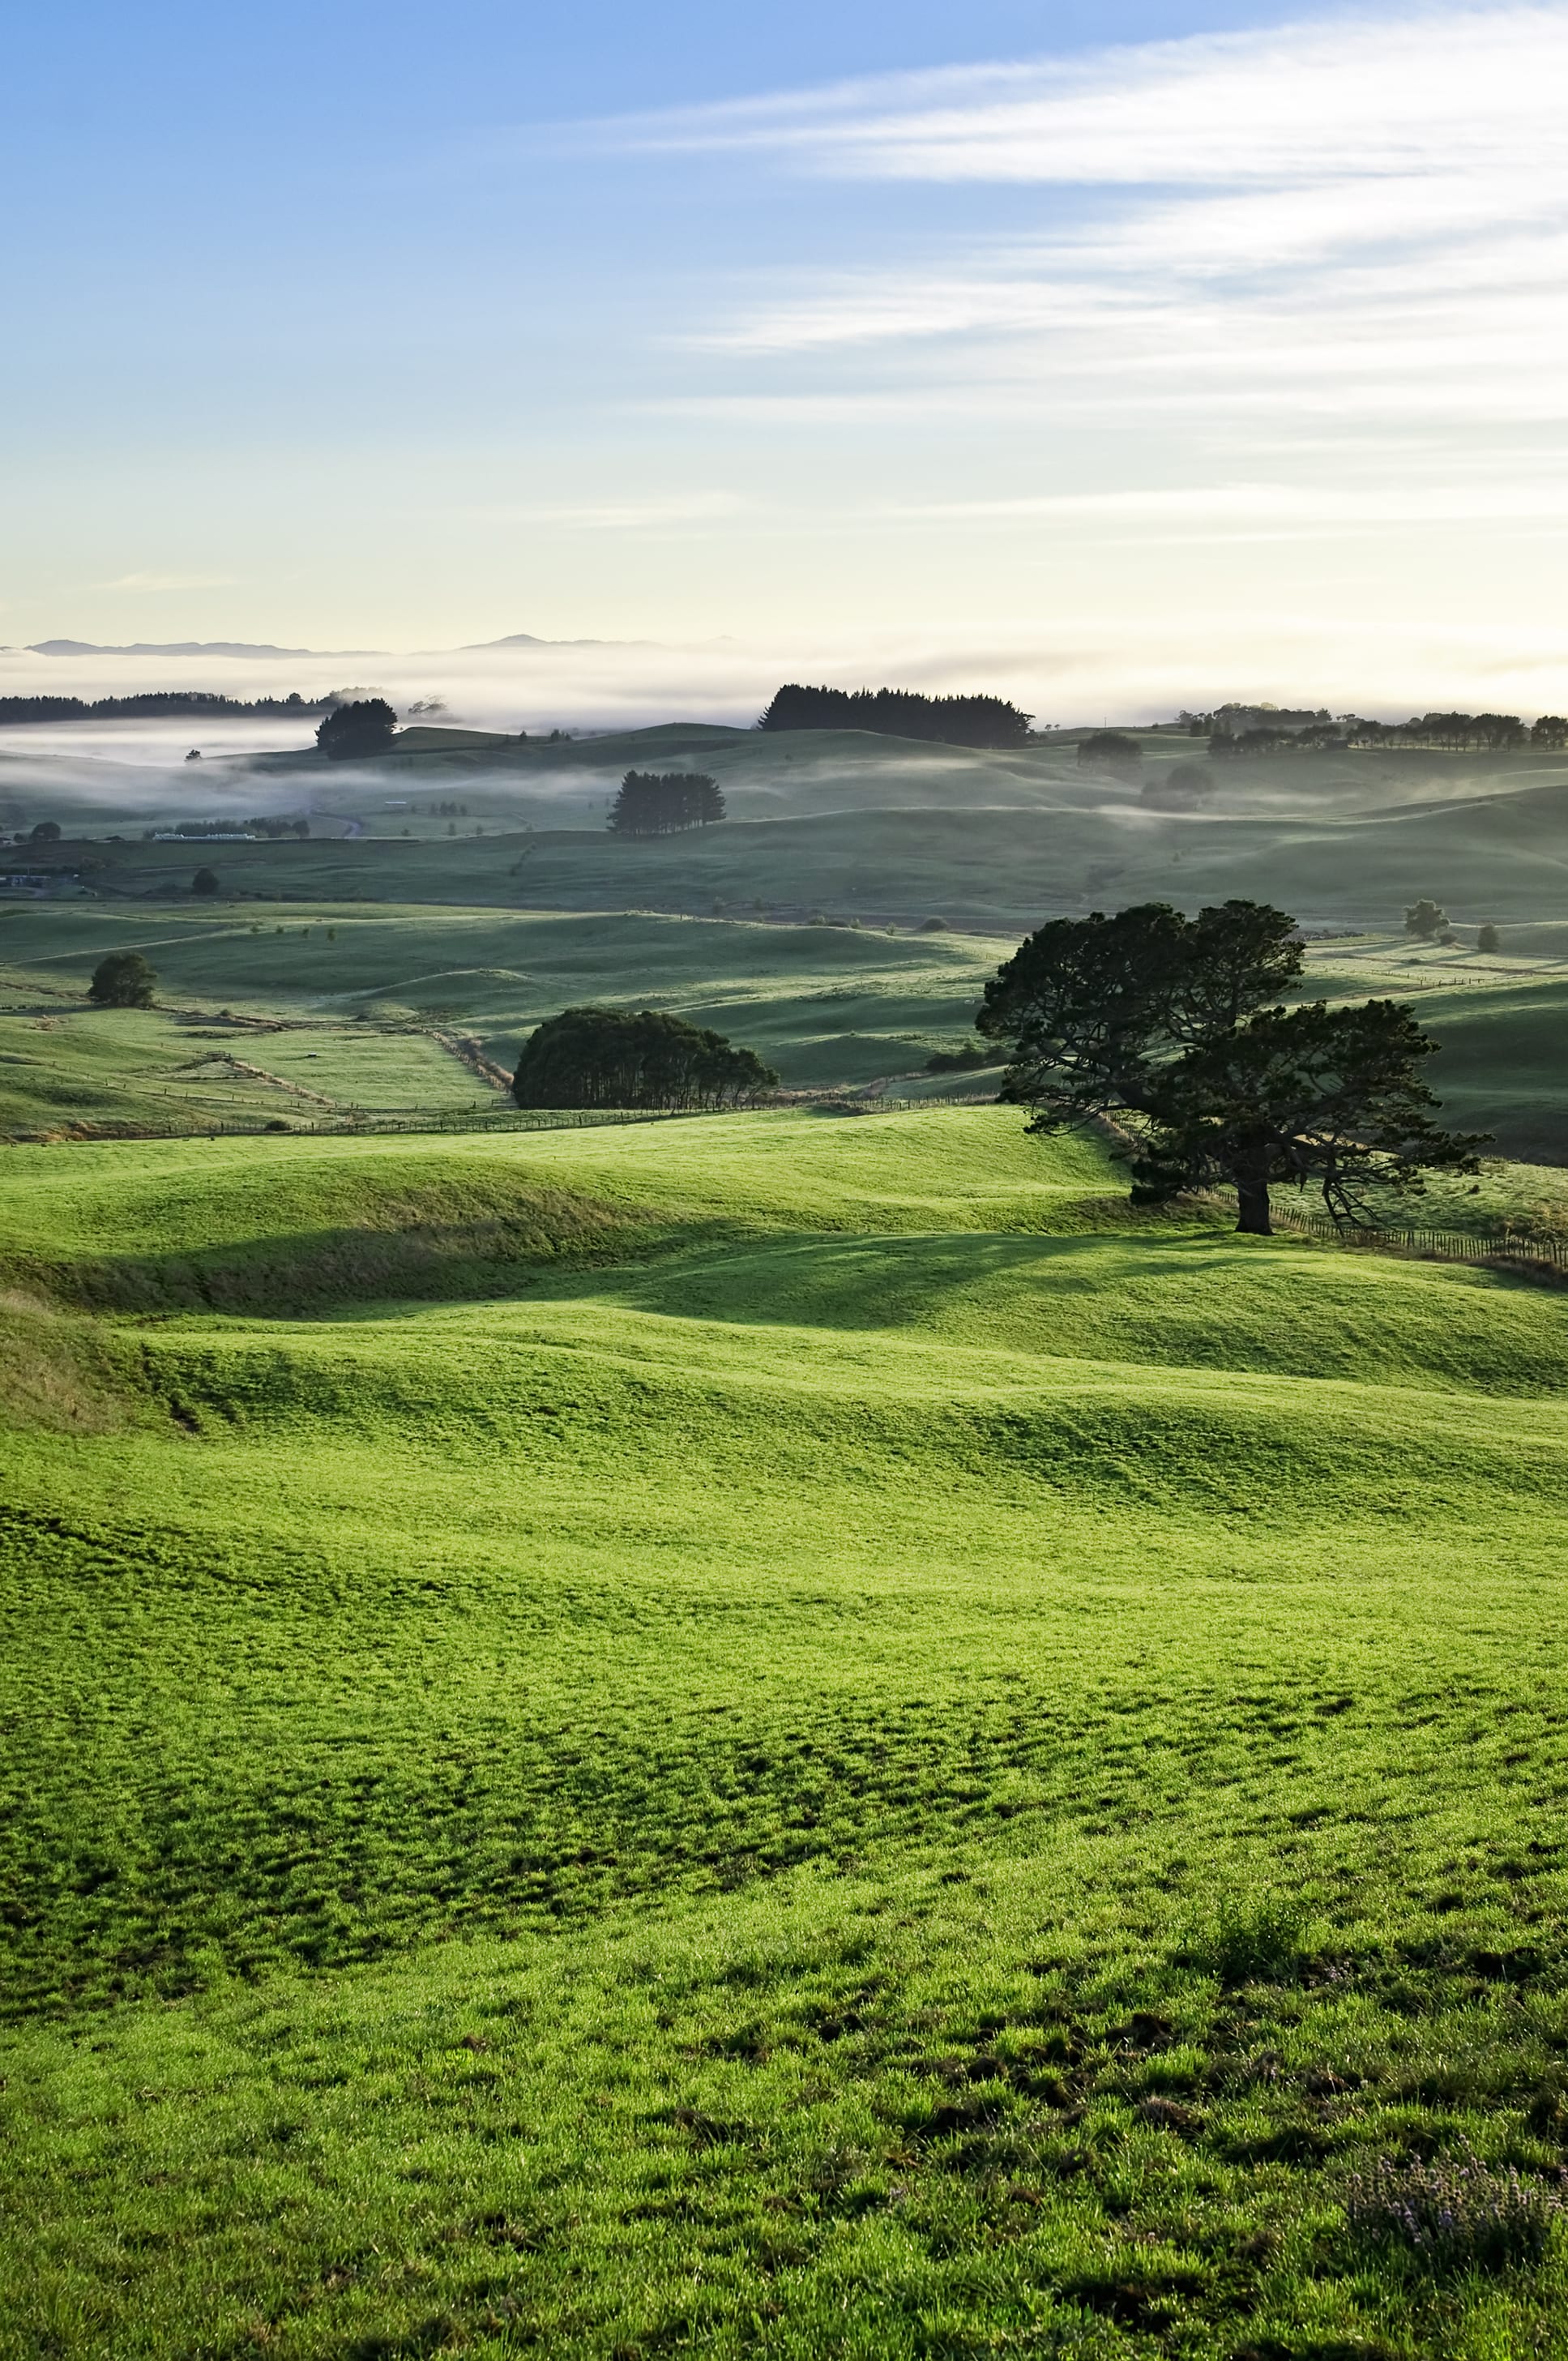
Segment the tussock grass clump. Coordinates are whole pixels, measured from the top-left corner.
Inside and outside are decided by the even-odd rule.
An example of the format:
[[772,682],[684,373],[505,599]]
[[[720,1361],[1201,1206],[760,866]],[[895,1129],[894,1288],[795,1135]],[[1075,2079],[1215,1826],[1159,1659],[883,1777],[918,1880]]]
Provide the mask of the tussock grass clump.
[[1225,1986],[1239,1986],[1254,1982],[1281,1982],[1294,1980],[1300,1971],[1306,1915],[1299,1901],[1285,1895],[1267,1894],[1250,1899],[1223,1901],[1211,1923],[1189,1937],[1181,1955],[1190,1962],[1211,1970]]
[[1373,2251],[1401,2251],[1432,2271],[1493,2270],[1508,2265],[1539,2264],[1547,2253],[1553,2227],[1563,2212],[1562,2201],[1512,2168],[1492,2170],[1467,2148],[1457,2157],[1407,2163],[1385,2157],[1351,2180],[1345,2215],[1354,2240]]

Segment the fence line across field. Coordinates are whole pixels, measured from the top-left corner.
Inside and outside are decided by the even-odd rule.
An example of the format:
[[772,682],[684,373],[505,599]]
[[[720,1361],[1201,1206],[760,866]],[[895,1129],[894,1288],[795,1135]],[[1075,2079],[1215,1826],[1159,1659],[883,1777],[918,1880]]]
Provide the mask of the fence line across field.
[[1502,1259],[1568,1270],[1568,1242],[1528,1237],[1508,1232],[1497,1236],[1420,1227],[1359,1230],[1339,1227],[1329,1215],[1276,1201],[1271,1210],[1275,1224],[1348,1247],[1400,1251],[1457,1261],[1493,1262]]

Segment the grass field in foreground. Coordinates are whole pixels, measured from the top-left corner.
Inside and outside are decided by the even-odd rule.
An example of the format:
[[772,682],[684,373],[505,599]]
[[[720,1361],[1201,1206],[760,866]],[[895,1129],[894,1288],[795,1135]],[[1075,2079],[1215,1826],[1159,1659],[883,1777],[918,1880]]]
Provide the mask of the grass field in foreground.
[[[1,2352],[10,2356],[734,2355],[1491,2356],[1568,2352],[1568,2249],[1552,2210],[1568,2148],[1563,1568],[1568,1330],[1560,1295],[1498,1277],[1130,1217],[1096,1148],[1030,1142],[1016,1114],[987,1107],[839,1120],[791,1115],[519,1140],[165,1142],[18,1151],[1,1163],[6,1428]],[[1350,2200],[1381,2158],[1397,2176],[1473,2149],[1514,2212],[1426,2262]]]

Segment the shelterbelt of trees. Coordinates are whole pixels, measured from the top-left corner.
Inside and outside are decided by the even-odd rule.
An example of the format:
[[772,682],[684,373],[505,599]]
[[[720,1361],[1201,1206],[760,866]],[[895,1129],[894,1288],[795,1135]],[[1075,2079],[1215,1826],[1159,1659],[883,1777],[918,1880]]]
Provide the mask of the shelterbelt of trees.
[[1433,712],[1400,724],[1385,724],[1351,716],[1314,719],[1304,727],[1287,726],[1290,718],[1237,731],[1219,727],[1210,734],[1209,752],[1221,758],[1284,752],[1409,747],[1448,752],[1502,752],[1529,748],[1554,752],[1568,747],[1568,718],[1544,714],[1531,726],[1515,715]]
[[1001,698],[986,695],[931,697],[914,692],[885,688],[854,691],[787,683],[779,689],[759,719],[759,728],[768,731],[849,729],[980,748],[1020,747],[1028,741],[1033,717]]
[[627,771],[606,825],[612,833],[635,836],[662,835],[722,820],[726,814],[725,797],[713,776],[701,773],[640,773],[634,769]]
[[147,692],[87,700],[72,696],[40,695],[0,697],[0,725],[103,719],[128,719],[190,717],[195,719],[292,718],[326,713],[342,700],[333,696],[308,700],[294,691],[284,697],[240,700],[218,693],[190,690]]

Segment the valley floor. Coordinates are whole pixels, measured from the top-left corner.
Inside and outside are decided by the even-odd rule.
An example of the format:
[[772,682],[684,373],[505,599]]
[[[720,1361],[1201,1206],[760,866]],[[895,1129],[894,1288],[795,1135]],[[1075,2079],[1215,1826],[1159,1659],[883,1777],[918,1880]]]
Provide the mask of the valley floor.
[[[795,2356],[1162,2355],[1250,2361],[1568,2354],[1568,2247],[1555,2214],[1568,2158],[1568,1708],[1563,1702],[1568,1318],[1561,1294],[1496,1273],[1241,1238],[1201,1217],[1135,1217],[1097,1147],[1033,1141],[1007,1108],[937,1108],[850,1118],[795,1112],[539,1138],[179,1140],[13,1150],[0,1165],[5,1438],[0,2355],[27,2356]],[[1408,2208],[1445,2170],[1449,2229],[1412,2244]]]

